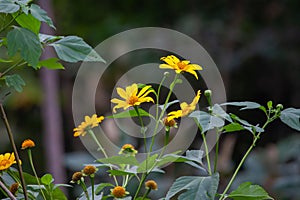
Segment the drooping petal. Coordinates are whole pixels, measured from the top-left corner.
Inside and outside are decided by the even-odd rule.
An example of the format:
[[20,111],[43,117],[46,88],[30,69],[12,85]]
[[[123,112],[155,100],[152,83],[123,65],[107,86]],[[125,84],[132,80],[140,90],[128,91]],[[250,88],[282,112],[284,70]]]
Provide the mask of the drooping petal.
[[128,95],[125,90],[119,87],[117,88],[116,88],[118,95],[124,99],[127,99],[128,97]]

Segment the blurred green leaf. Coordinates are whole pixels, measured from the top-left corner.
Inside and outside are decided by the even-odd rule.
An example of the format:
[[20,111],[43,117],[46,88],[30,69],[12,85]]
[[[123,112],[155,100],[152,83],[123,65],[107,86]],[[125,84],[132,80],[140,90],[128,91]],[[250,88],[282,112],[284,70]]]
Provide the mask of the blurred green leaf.
[[75,36],[68,36],[48,45],[53,46],[56,51],[57,54],[60,59],[68,62],[89,61],[94,61],[105,62],[98,53],[94,50],[93,50],[91,46],[84,42],[82,38]]
[[45,185],[50,185],[54,180],[51,174],[45,174],[45,175],[41,177],[41,182]]
[[177,179],[176,180],[173,184],[169,190],[167,194],[166,199],[167,200],[171,199],[174,196],[179,193],[178,200],[190,200],[194,199],[209,200],[215,199],[215,197],[217,190],[219,182],[219,174],[217,173],[210,176],[205,177],[193,176],[183,176]]
[[51,27],[55,29],[55,27],[52,20],[51,19],[47,14],[47,12],[41,8],[39,8],[41,7],[35,4],[32,4],[30,8],[31,13],[34,17],[40,21],[45,22],[47,24]]
[[49,59],[43,60],[38,62],[37,68],[45,67],[49,69],[65,69],[63,65],[57,61],[59,61],[59,59],[55,58],[51,58]]
[[12,15],[17,18],[15,20],[21,27],[26,28],[32,31],[33,33],[38,34],[40,30],[41,22],[30,14],[31,13],[27,14],[23,13],[21,15],[17,16],[17,14]]
[[97,161],[105,164],[120,165],[124,164],[133,165],[139,165],[138,161],[137,160],[134,156],[125,156],[122,155],[118,156],[114,156],[106,158],[98,159]]
[[31,31],[25,28],[15,27],[12,31],[8,32],[7,36],[7,40],[8,52],[9,56],[13,56],[18,52],[16,51],[20,51],[21,57],[31,65],[31,66],[36,67],[37,65],[42,52],[42,50],[40,42],[38,36]]
[[15,1],[9,0],[0,0],[0,13],[13,13],[17,12],[20,8],[21,7],[13,2]]
[[239,110],[254,109],[260,108],[261,105],[257,103],[248,101],[243,101],[245,102],[227,102],[220,105],[224,106],[228,106],[226,105],[232,106],[234,106],[243,107]]
[[12,60],[8,60],[2,59],[0,57],[0,62],[4,63],[8,63],[13,61]]
[[224,120],[219,117],[211,115],[210,114],[203,111],[194,111],[188,116],[191,117],[196,118],[200,125],[202,129],[201,132],[203,133],[207,131],[215,128],[219,128],[225,125],[225,124]]
[[158,156],[158,154],[155,154],[146,159],[141,163],[140,164],[138,167],[137,172],[141,173],[142,172],[147,172],[150,170],[148,169],[154,168],[152,167],[156,164],[157,160],[156,160]]
[[284,109],[286,110],[281,111],[281,113],[280,117],[281,121],[290,127],[298,131],[300,131],[300,109],[290,108]]
[[268,195],[268,194],[261,186],[257,185],[251,185],[251,183],[250,182],[247,182],[243,183],[235,190],[231,192],[228,196],[228,197],[233,199],[234,200],[261,200],[274,199]]
[[18,92],[22,92],[23,90],[23,86],[25,86],[26,85],[24,81],[21,77],[21,76],[17,74],[12,74],[14,75],[8,75],[4,76],[6,84],[8,87],[12,87]]

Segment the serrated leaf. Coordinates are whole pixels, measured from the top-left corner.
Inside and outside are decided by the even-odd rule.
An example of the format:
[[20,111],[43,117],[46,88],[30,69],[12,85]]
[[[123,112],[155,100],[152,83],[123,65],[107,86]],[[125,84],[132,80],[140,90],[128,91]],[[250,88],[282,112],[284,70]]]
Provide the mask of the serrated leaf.
[[51,19],[47,14],[47,12],[41,8],[39,8],[41,7],[35,4],[32,4],[30,8],[30,11],[33,16],[37,19],[41,21],[46,23],[47,24],[51,27],[55,29],[55,27],[52,20]]
[[34,17],[29,13],[29,14],[22,13],[22,14],[17,17],[17,14],[12,15],[15,17],[16,17],[16,21],[21,27],[26,28],[32,31],[33,33],[38,34],[40,30],[41,22]]
[[[137,112],[133,109],[132,110],[128,110],[115,114],[111,115],[113,116],[108,116],[105,118],[113,118],[117,119],[118,118],[125,118],[138,117],[138,116]],[[139,115],[142,117],[150,117],[154,118],[153,116],[146,111],[141,108],[138,108]]]
[[42,52],[42,50],[40,42],[38,36],[31,31],[25,28],[15,27],[14,29],[7,34],[7,40],[8,52],[9,56],[13,56],[19,51],[20,51],[21,57],[31,65],[31,66],[36,67],[37,65]]
[[234,200],[261,200],[274,199],[268,195],[268,194],[261,186],[257,185],[251,185],[251,183],[250,182],[247,182],[243,183],[235,190],[231,192],[228,196],[228,197],[233,199]]
[[110,183],[102,183],[97,186],[95,192],[97,196],[104,188],[109,187],[114,187],[114,185]]
[[188,200],[197,199],[206,200],[210,200],[214,199],[216,194],[219,182],[219,177],[218,173],[217,173],[210,176],[205,177],[193,176],[184,176],[177,179],[176,180],[171,187],[167,194],[166,199],[167,200],[168,200],[174,196],[179,193],[178,200]]
[[68,62],[89,61],[94,61],[105,62],[97,52],[91,48],[88,44],[84,42],[82,38],[75,36],[68,36],[48,45],[53,46],[56,51],[57,54],[60,59]]
[[17,92],[22,92],[23,90],[23,86],[25,86],[26,85],[23,79],[18,74],[14,74],[12,75],[8,75],[4,76],[6,85],[9,87],[13,87]]
[[59,59],[55,58],[51,58],[49,59],[43,60],[38,62],[37,69],[42,68],[40,67],[45,67],[49,69],[65,69],[63,65],[57,61],[59,61]]
[[281,111],[281,113],[280,117],[281,121],[290,127],[298,131],[300,131],[300,109],[290,108],[284,109],[286,110]]
[[45,185],[50,185],[54,180],[51,174],[45,174],[45,175],[41,177],[41,182]]
[[13,2],[15,1],[9,0],[0,0],[0,13],[13,13],[17,12],[20,8],[21,7]]
[[105,164],[120,165],[124,164],[133,165],[137,165],[139,164],[137,160],[134,156],[126,156],[126,157],[122,155],[118,156],[114,156],[106,158],[98,159],[97,161]]
[[243,107],[239,110],[254,109],[260,108],[261,105],[257,103],[248,101],[243,101],[245,102],[227,102],[220,105],[224,106],[228,106],[227,105],[234,106]]

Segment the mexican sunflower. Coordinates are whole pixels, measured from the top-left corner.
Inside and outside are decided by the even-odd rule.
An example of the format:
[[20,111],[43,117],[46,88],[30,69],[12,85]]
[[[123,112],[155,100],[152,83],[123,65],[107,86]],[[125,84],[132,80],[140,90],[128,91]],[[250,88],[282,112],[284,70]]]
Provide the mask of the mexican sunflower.
[[186,60],[182,60],[182,61],[175,56],[173,55],[168,55],[170,56],[160,58],[160,60],[164,61],[166,63],[164,64],[160,64],[159,68],[166,69],[173,69],[177,73],[187,72],[195,76],[198,81],[198,76],[196,72],[196,70],[202,70],[202,67],[196,64],[190,64],[190,61]]
[[15,157],[14,153],[6,153],[3,155],[4,154],[0,154],[0,171],[8,169],[11,165],[16,163]]
[[154,104],[154,99],[153,101],[152,97],[146,96],[150,94],[149,93],[153,92],[150,85],[144,86],[138,93],[138,85],[134,83],[134,84],[131,85],[126,87],[125,90],[119,87],[117,88],[117,92],[120,97],[124,99],[125,100],[122,100],[115,98],[112,99],[111,102],[116,104],[118,104],[113,107],[113,112],[116,112],[116,109],[121,108],[125,109],[124,110],[132,106],[137,106],[144,102],[153,102]]
[[84,136],[87,132],[89,130],[93,128],[98,126],[100,122],[104,120],[104,116],[97,117],[97,115],[95,114],[91,116],[93,117],[85,116],[85,121],[83,122],[77,127],[73,129],[74,133],[74,137],[77,137],[81,135]]
[[175,118],[183,117],[188,115],[190,113],[195,110],[197,104],[200,98],[200,90],[198,90],[197,95],[196,95],[190,105],[185,102],[181,103],[180,106],[181,110],[173,111],[169,113],[168,114],[167,120],[170,121],[174,119]]

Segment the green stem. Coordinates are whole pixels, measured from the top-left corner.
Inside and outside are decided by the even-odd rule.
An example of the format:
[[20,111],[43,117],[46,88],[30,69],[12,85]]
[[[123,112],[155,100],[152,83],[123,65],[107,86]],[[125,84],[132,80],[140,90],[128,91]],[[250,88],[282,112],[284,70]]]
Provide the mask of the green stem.
[[[221,195],[219,199],[220,200],[224,200],[226,198],[226,194],[227,192],[230,188],[240,169],[244,163],[246,159],[252,150],[255,146],[257,141],[262,133],[263,132],[259,132],[256,136],[254,133],[254,139],[251,146],[250,146],[240,162],[231,178],[225,189]],[[266,122],[265,123],[262,128],[265,129],[266,126],[271,122],[277,118],[278,116],[270,118],[268,115],[268,118]]]
[[133,199],[134,200],[137,198],[142,186],[148,175],[147,171],[146,173],[144,173],[143,172],[142,177],[137,190]]
[[[90,128],[88,131],[88,132],[91,136],[94,141],[95,141],[99,148],[99,149],[103,154],[105,158],[108,158],[108,156],[102,146],[99,142],[94,133]],[[114,179],[116,185],[118,186],[118,182],[115,175],[113,175],[113,179]],[[109,168],[112,170],[112,169],[111,165]]]
[[[138,109],[137,106],[134,106],[134,108],[138,116],[141,127],[141,133],[143,134],[144,144],[144,149],[145,153],[148,153],[147,147],[147,143],[146,138],[145,129],[143,121]],[[147,165],[146,166],[147,168]]]
[[44,199],[45,200],[46,200],[45,194],[44,193],[40,182],[35,169],[33,162],[31,151],[30,147],[28,150],[28,155],[30,164],[35,177],[40,188],[41,193]]
[[8,197],[12,200],[16,200],[16,198],[5,185],[0,179],[0,187],[7,193]]
[[94,182],[94,177],[92,176],[90,176],[91,185],[92,191],[92,200],[96,199],[95,198],[94,195],[95,197],[95,193]]
[[87,199],[88,200],[90,200],[88,193],[87,188],[85,184],[82,180],[80,180],[80,184],[84,192]]
[[198,127],[201,132],[201,137],[202,135],[203,142],[205,149],[205,153],[208,167],[208,171],[209,175],[212,175],[212,173],[210,161],[208,148],[205,135],[202,131],[202,129],[199,123],[195,117],[194,120]]
[[219,141],[220,137],[219,132],[217,129],[216,136],[217,136],[216,140],[217,140],[215,149],[215,153],[214,166],[214,173],[218,172],[217,171],[218,158],[219,150]]
[[146,198],[147,198],[147,197],[149,194],[151,190],[150,187],[144,195],[142,199],[143,200]]
[[23,172],[19,156],[14,140],[14,138],[9,124],[3,105],[1,101],[0,103],[0,107],[3,120],[9,137],[11,145],[12,145],[16,160],[18,168],[18,170],[20,178],[25,200],[28,200],[28,197],[26,188],[26,184],[24,179]]
[[173,81],[170,85],[170,89],[165,102],[162,110],[158,119],[157,119],[153,134],[149,150],[151,153],[152,151],[155,139],[156,132],[158,128],[158,126],[165,112],[167,106],[167,102],[168,103],[174,88],[176,84],[176,82],[179,76],[180,75],[176,73],[176,74]]

